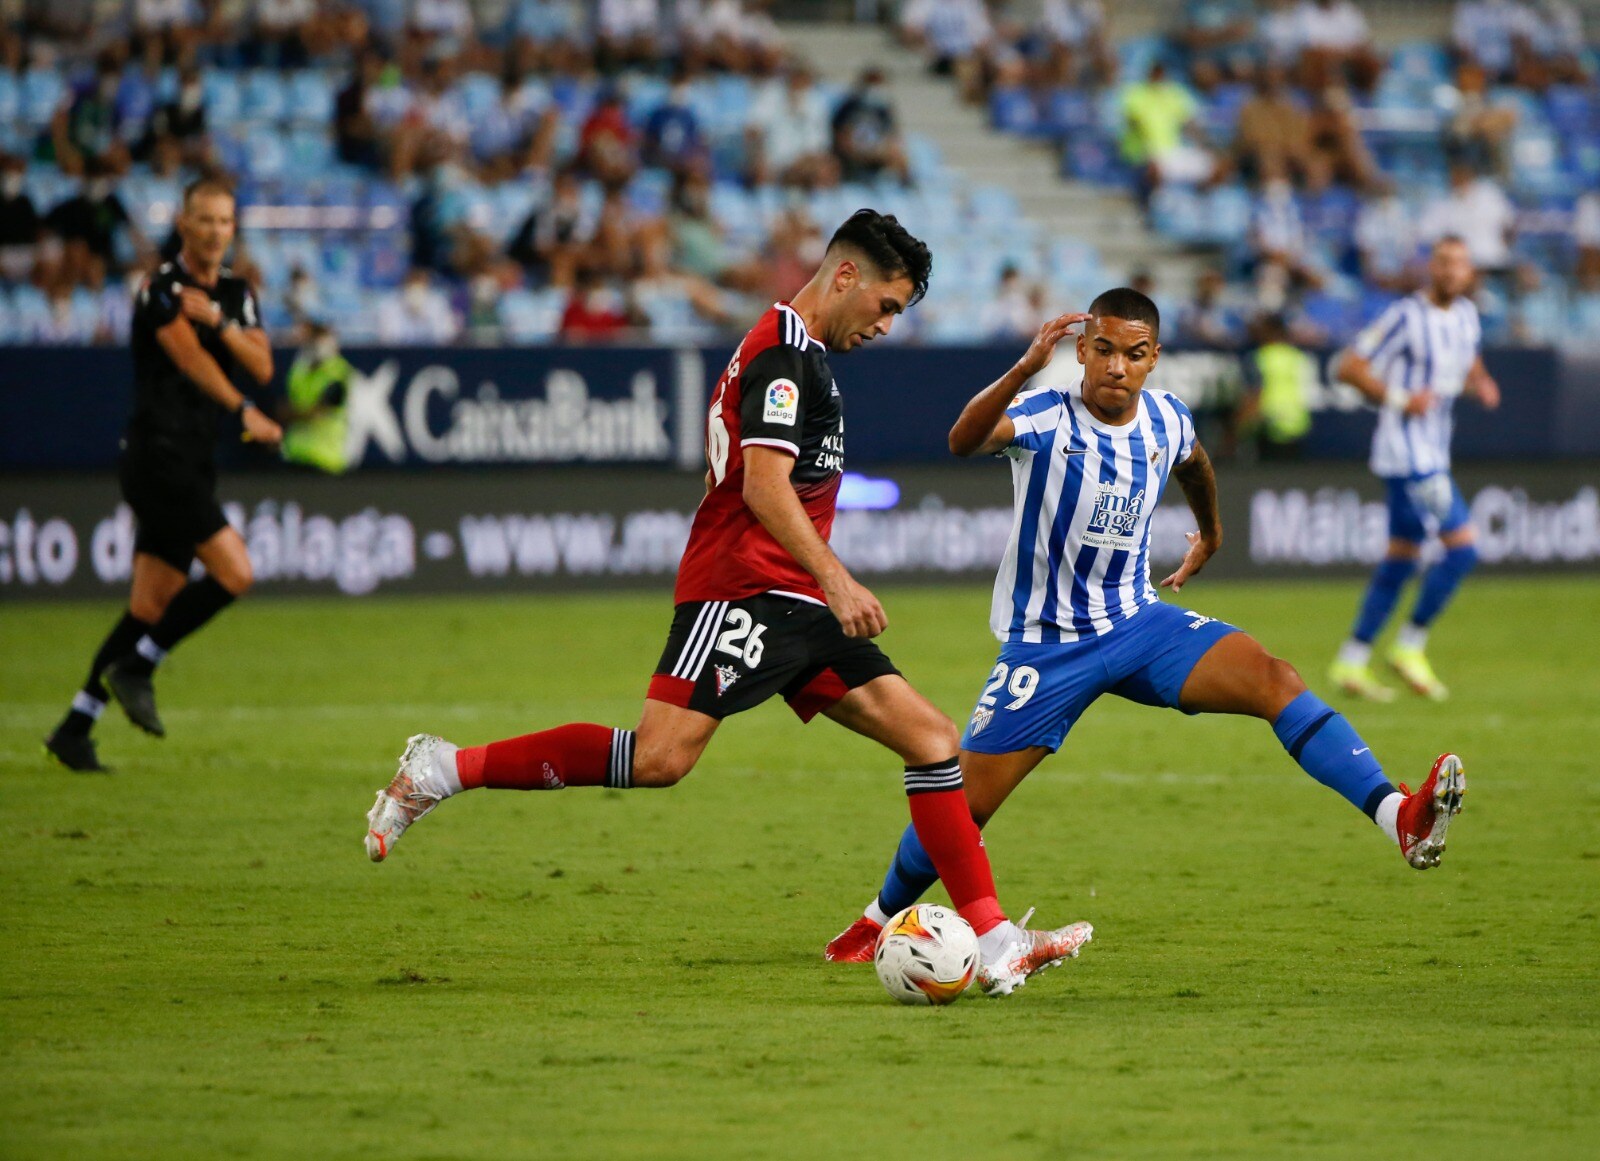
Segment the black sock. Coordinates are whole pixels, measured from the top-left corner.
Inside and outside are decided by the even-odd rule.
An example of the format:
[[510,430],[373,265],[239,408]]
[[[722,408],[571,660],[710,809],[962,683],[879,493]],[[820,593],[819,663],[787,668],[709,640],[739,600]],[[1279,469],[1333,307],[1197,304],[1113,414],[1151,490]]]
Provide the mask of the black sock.
[[64,732],[85,734],[89,732],[110,695],[99,678],[108,663],[131,652],[138,640],[151,629],[150,623],[137,618],[130,612],[125,612],[101,644],[92,662],[88,677],[74,701],[73,706],[59,727]]
[[136,649],[129,668],[147,673],[153,671],[159,659],[185,638],[202,627],[215,615],[234,601],[235,597],[212,577],[207,576],[187,584],[172,600],[160,621],[145,635],[154,646],[154,650]]

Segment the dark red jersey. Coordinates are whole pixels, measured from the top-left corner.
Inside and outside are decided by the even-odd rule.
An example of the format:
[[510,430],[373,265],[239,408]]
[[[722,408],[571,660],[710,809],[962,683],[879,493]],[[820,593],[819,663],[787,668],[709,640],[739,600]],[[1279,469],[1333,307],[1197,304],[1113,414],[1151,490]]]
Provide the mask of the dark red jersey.
[[828,366],[825,346],[808,333],[798,313],[782,302],[768,310],[743,340],[713,391],[707,429],[707,453],[713,485],[698,509],[678,573],[674,602],[740,599],[765,592],[826,603],[816,580],[769,534],[743,502],[744,449],[753,445],[777,449],[796,457],[790,478],[812,523],[825,541],[830,536],[843,466],[842,400]]

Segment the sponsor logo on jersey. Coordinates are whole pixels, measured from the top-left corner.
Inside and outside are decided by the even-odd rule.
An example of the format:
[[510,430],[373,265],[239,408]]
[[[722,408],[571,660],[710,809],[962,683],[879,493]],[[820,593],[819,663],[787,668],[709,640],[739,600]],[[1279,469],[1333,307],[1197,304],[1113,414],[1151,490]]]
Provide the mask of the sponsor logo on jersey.
[[763,412],[763,422],[792,426],[797,422],[799,398],[799,390],[795,383],[786,379],[777,379],[768,385],[765,396]]
[[978,706],[971,717],[970,728],[971,732],[974,736],[982,732],[991,721],[994,714],[994,708],[986,706]]
[[1094,505],[1082,539],[1084,544],[1099,548],[1130,549],[1142,511],[1146,494],[1143,489],[1130,496],[1113,484],[1102,483],[1097,488]]
[[736,669],[731,666],[718,664],[715,668],[717,691],[719,697],[738,680],[741,675]]

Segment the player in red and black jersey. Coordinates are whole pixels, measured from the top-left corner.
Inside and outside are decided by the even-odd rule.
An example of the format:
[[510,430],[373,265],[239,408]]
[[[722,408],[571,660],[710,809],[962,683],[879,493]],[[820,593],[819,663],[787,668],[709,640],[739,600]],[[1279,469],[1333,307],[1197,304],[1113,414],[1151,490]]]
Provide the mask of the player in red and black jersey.
[[691,771],[723,718],[781,694],[805,722],[819,713],[896,751],[903,761],[912,819],[958,909],[980,934],[985,989],[1008,993],[1033,972],[1075,953],[1088,936],[1087,924],[1034,933],[1009,922],[998,904],[990,867],[965,800],[954,724],[908,684],[873,641],[888,624],[880,602],[852,577],[828,546],[844,459],[843,401],[827,358],[889,333],[895,318],[924,295],[931,267],[931,255],[893,217],[862,209],[835,232],[818,272],[790,303],[774,304],[745,337],[715,388],[707,424],[707,487],[679,568],[674,621],[636,730],[575,723],[484,746],[461,748],[430,734],[411,737],[397,774],[369,812],[366,848],[373,861],[385,859],[406,829],[448,796],[471,788],[558,789],[567,786],[666,787]]
[[[155,703],[152,673],[168,652],[247,590],[253,578],[246,544],[225,518],[218,503],[214,449],[219,421],[226,413],[236,417],[242,436],[266,445],[280,442],[282,430],[234,385],[237,379],[265,387],[272,377],[272,355],[249,284],[221,265],[237,230],[233,189],[216,177],[202,177],[185,189],[176,224],[183,245],[178,257],[149,276],[139,290],[131,323],[136,404],[125,434],[119,473],[122,493],[137,521],[130,599],[125,613],[100,647],[68,713],[45,743],[48,752],[74,771],[102,770],[90,731],[113,695],[136,726],[159,737],[165,733]],[[190,581],[191,564],[198,557],[206,574]]]

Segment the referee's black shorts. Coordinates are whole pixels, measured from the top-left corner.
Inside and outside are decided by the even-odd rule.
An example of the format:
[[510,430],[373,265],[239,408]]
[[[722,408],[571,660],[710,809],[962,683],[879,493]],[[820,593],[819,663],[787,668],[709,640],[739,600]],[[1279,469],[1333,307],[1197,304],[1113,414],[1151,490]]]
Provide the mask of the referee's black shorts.
[[130,450],[121,459],[119,472],[122,495],[134,513],[137,524],[135,552],[148,554],[187,574],[197,548],[228,524],[217,499],[215,469],[209,465],[192,463],[161,453],[143,453]]
[[775,696],[782,696],[803,722],[828,709],[853,690],[875,679],[900,673],[873,640],[847,637],[829,608],[790,598],[764,594],[734,601],[686,602],[677,606],[666,646],[646,696],[720,719],[753,708]]

